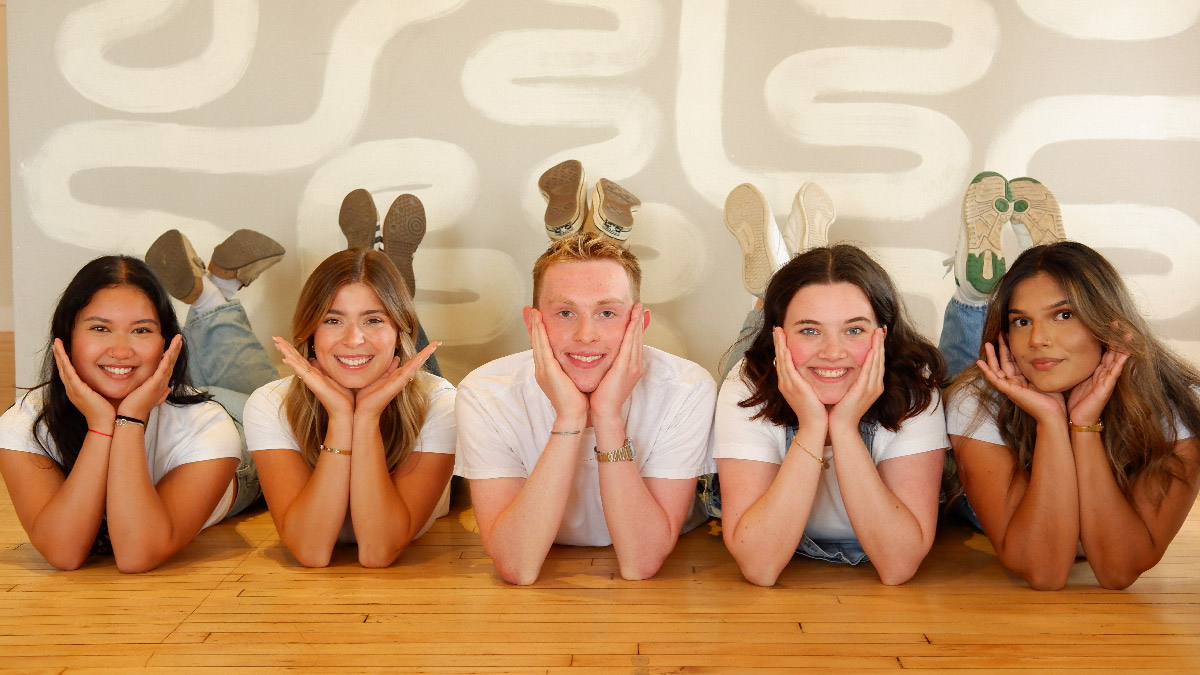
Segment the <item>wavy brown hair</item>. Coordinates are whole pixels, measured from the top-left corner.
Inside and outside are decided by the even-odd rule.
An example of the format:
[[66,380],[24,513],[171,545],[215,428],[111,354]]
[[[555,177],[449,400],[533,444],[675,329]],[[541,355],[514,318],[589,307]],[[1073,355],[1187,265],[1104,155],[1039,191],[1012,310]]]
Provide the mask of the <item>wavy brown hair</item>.
[[[1128,498],[1138,477],[1146,472],[1158,482],[1157,500],[1162,501],[1173,480],[1187,480],[1183,461],[1174,453],[1173,445],[1177,440],[1174,422],[1179,422],[1195,433],[1200,431],[1200,403],[1193,388],[1200,386],[1200,372],[1159,341],[1142,318],[1118,271],[1101,255],[1081,242],[1058,242],[1025,250],[1001,279],[994,292],[984,326],[979,358],[984,359],[984,344],[996,345],[999,335],[1008,333],[1007,318],[1015,290],[1025,280],[1044,273],[1061,287],[1079,319],[1105,350],[1116,347],[1131,354],[1101,415],[1104,428],[1102,439],[1109,463],[1120,489]],[[976,364],[961,373],[951,385],[949,396],[970,396],[980,400],[972,430],[986,417],[994,418],[1004,443],[1016,455],[1017,463],[1027,474],[1031,471],[1036,434],[1035,419],[990,385]]]
[[[370,249],[349,249],[331,255],[314,270],[302,289],[292,321],[293,345],[304,358],[314,358],[313,335],[326,316],[338,291],[347,284],[362,283],[375,292],[398,331],[397,355],[403,365],[416,355],[415,343],[418,326],[414,306],[399,272],[384,253]],[[413,379],[383,411],[380,418],[380,429],[384,443],[386,464],[390,472],[403,463],[411,453],[427,415],[432,385],[428,377],[421,375]],[[314,467],[328,427],[328,412],[300,378],[294,377],[285,397],[285,414],[308,464]]]
[[796,415],[778,389],[778,378],[774,364],[775,349],[772,334],[774,327],[783,325],[787,307],[797,292],[812,284],[850,283],[862,291],[873,309],[878,325],[886,327],[884,390],[864,415],[862,420],[895,431],[903,421],[918,414],[931,404],[945,377],[945,364],[939,351],[911,325],[895,287],[885,270],[860,248],[846,243],[809,250],[797,256],[776,272],[769,282],[764,298],[764,325],[745,354],[743,377],[752,394],[738,405],[747,408],[763,406],[755,416],[783,426],[798,426]]

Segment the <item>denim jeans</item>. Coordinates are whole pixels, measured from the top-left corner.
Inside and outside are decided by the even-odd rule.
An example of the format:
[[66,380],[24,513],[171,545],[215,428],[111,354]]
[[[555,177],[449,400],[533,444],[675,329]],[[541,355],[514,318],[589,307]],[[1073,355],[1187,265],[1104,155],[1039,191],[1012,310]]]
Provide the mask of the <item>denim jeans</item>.
[[988,308],[988,304],[975,304],[965,302],[956,297],[952,297],[946,307],[938,347],[946,361],[948,377],[952,378],[975,363],[979,358],[984,323]]
[[[946,361],[948,377],[952,378],[968,368],[979,359],[984,324],[988,308],[987,304],[969,303],[953,296],[949,301],[945,310],[943,324],[938,347]],[[947,511],[961,518],[982,534],[983,528],[965,494],[961,494],[948,505]],[[946,459],[946,471],[942,485],[958,485],[957,476],[950,474],[957,470],[952,453],[948,453]]]
[[719,364],[720,379],[717,383],[723,382],[733,368],[743,357],[756,336],[762,330],[765,320],[765,315],[763,309],[751,309],[745,318],[743,326],[731,347],[725,352]]
[[[442,374],[435,355],[430,355],[423,367],[425,370],[441,378]],[[418,331],[417,340],[415,346],[416,351],[419,352],[427,346],[429,342],[422,325],[418,322]]]
[[254,335],[244,308],[238,300],[232,300],[201,314],[190,309],[183,331],[189,351],[189,371],[193,384],[210,394],[233,418],[242,442],[242,457],[236,472],[237,494],[226,518],[240,513],[261,496],[261,489],[250,454],[247,450],[242,422],[244,407],[249,396],[256,388],[280,378],[266,350]]

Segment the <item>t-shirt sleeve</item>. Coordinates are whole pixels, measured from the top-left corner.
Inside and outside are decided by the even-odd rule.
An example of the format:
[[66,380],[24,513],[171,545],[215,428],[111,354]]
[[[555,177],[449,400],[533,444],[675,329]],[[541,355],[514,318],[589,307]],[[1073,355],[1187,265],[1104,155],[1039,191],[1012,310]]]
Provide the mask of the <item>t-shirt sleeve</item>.
[[160,429],[161,437],[155,445],[155,452],[167,451],[170,458],[164,469],[164,473],[184,464],[222,458],[241,458],[241,439],[233,420],[220,404],[212,401],[184,406],[173,406],[169,403],[163,403],[159,410],[160,419],[164,422],[169,415],[173,429]]
[[640,466],[641,476],[649,478],[690,479],[717,470],[712,458],[713,428],[713,415],[716,398],[716,386],[710,374],[693,363],[669,395],[673,398],[660,407],[655,405],[648,414],[661,415],[662,424],[650,449],[635,447],[636,452],[647,452],[646,459]]
[[447,381],[437,377],[435,386],[430,393],[429,406],[424,423],[413,449],[414,452],[425,452],[443,454],[454,454],[456,445],[455,388]]
[[994,417],[985,413],[976,422],[976,416],[983,403],[977,396],[967,391],[959,390],[948,398],[946,406],[946,425],[948,434],[966,437],[999,445],[1005,445],[1001,436]]
[[763,419],[750,419],[758,410],[739,407],[738,402],[747,399],[750,394],[749,388],[741,378],[741,366],[734,368],[724,382],[717,397],[715,419],[715,438],[714,457],[718,459],[744,459],[781,464],[786,436],[784,427]]
[[256,390],[247,401],[243,416],[244,431],[248,450],[253,451],[273,449],[290,449],[299,452],[300,447],[286,419],[283,403],[285,394],[292,378],[285,378],[267,384]]
[[497,403],[483,392],[476,391],[467,380],[460,384],[455,400],[455,413],[457,425],[457,448],[454,474],[469,479],[486,479],[508,477],[527,478],[529,472],[514,451],[512,442],[505,432],[496,408]]
[[[48,456],[46,451],[39,445],[33,431],[33,423],[40,410],[40,398],[35,403],[36,392],[29,392],[0,416],[0,448]],[[53,447],[52,443],[47,442],[47,447]]]
[[[882,448],[877,449],[874,457],[876,464],[888,459],[923,453],[950,447],[946,426],[946,421],[940,394],[935,391],[933,400],[923,411],[903,422],[898,431]],[[887,431],[880,429],[877,434]]]

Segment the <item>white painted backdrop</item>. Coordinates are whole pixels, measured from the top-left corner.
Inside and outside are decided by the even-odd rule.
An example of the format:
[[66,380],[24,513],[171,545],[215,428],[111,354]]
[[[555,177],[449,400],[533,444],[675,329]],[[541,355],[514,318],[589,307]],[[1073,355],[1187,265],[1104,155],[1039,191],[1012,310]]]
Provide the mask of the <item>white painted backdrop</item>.
[[543,169],[567,157],[582,159],[590,179],[610,177],[643,198],[632,243],[645,268],[644,298],[655,314],[647,341],[714,368],[752,301],[741,287],[738,246],[722,225],[721,205],[731,187],[748,180],[764,190],[781,220],[802,180],[818,181],[832,194],[840,214],[830,238],[865,244],[886,261],[923,332],[935,339],[953,282],[940,263],[953,252],[963,191],[971,176],[984,169],[1041,179],[1062,202],[1068,235],[1100,249],[1126,274],[1161,333],[1193,360],[1200,358],[1200,192],[1195,186],[1200,173],[1200,0],[673,0],[475,0],[8,0],[17,383],[33,383],[53,303],[75,270],[97,254],[140,253],[166,228],[182,229],[204,257],[232,230],[249,226],[277,238],[290,254],[242,294],[261,338],[285,334],[302,279],[322,258],[345,244],[335,221],[342,196],[358,186],[371,190],[382,213],[401,191],[419,195],[429,214],[429,231],[416,256],[417,305],[430,337],[446,342],[437,355],[451,381],[492,358],[528,347],[518,309],[529,300],[531,263],[545,246],[536,180]]

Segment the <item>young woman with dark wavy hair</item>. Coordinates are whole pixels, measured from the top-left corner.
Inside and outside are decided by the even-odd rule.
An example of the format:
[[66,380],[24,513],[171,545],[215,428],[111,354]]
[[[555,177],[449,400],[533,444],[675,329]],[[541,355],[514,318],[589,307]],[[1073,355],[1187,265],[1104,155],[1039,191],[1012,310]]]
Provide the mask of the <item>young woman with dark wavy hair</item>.
[[854,564],[870,559],[884,584],[898,584],[910,579],[933,544],[943,457],[948,441],[938,389],[945,371],[939,352],[910,325],[897,292],[884,269],[858,247],[843,244],[806,250],[779,269],[768,283],[763,301],[763,327],[722,385],[717,404],[714,454],[718,464],[720,507],[725,542],[749,582],[771,586],[795,553],[825,560]]

